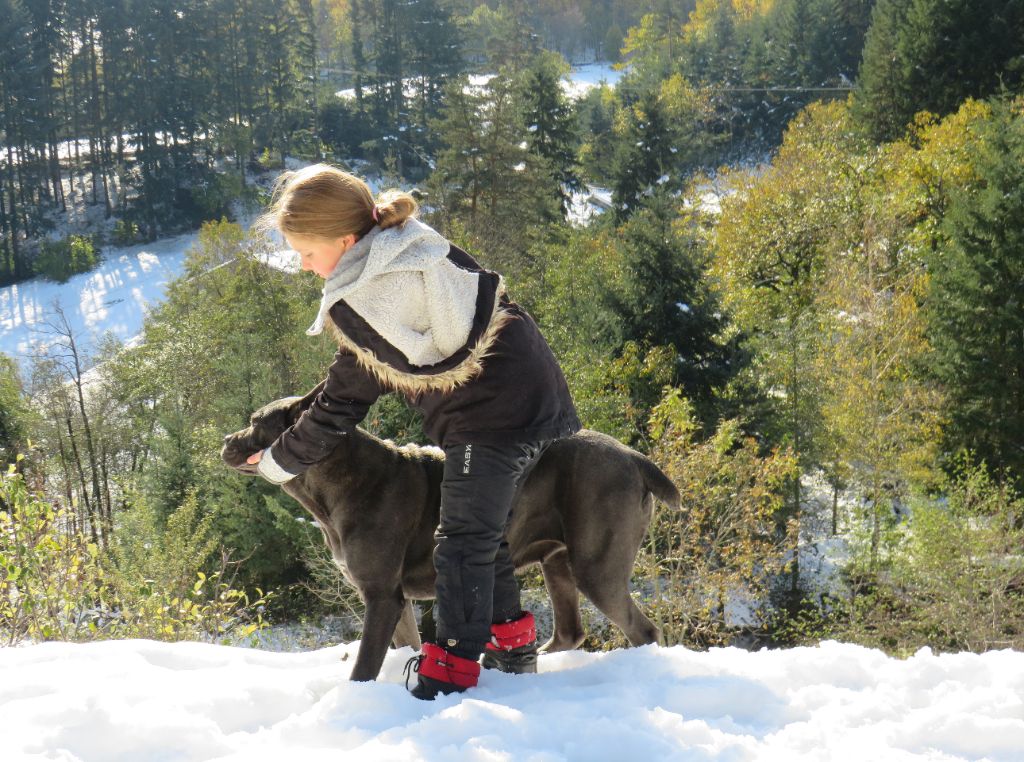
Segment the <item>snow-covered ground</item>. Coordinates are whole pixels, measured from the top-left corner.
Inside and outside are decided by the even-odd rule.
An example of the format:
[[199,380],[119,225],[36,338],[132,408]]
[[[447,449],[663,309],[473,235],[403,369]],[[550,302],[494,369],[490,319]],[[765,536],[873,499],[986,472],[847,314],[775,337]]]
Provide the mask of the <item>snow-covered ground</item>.
[[615,88],[625,71],[614,69],[612,64],[605,62],[599,62],[574,66],[567,80],[563,80],[562,84],[563,90],[569,98],[574,100],[583,96],[590,90],[603,84]]
[[[562,90],[569,99],[575,100],[583,96],[590,90],[604,83],[614,88],[625,72],[613,68],[612,64],[605,62],[574,65],[569,75],[561,81]],[[471,92],[480,92],[494,76],[493,74],[478,74],[469,76],[469,84],[467,89]],[[403,80],[403,94],[408,98],[415,98],[420,90],[420,81],[415,79]],[[340,98],[350,100],[356,97],[354,88],[337,91],[335,95]]]
[[196,643],[124,641],[77,645],[53,643],[0,650],[0,759],[125,762],[205,760],[369,760],[461,760],[533,762],[624,760],[774,760],[818,762],[878,762],[980,760],[1019,762],[1024,756],[1024,654],[1012,651],[937,656],[925,650],[902,662],[858,646],[829,643],[817,647],[752,653],[731,648],[697,653],[679,647],[541,656],[538,675],[514,676],[484,671],[478,688],[423,703],[406,694],[402,671],[412,649],[390,651],[378,683],[347,683],[355,644],[301,653],[274,653]]
[[46,324],[55,319],[54,305],[61,307],[80,347],[86,355],[93,350],[97,341],[108,331],[125,342],[141,333],[143,320],[149,306],[162,300],[166,285],[182,273],[187,249],[195,242],[197,235],[193,233],[126,248],[106,250],[104,262],[95,270],[74,276],[63,284],[37,278],[0,289],[0,351],[14,358],[26,371],[34,353],[44,352],[57,338]]

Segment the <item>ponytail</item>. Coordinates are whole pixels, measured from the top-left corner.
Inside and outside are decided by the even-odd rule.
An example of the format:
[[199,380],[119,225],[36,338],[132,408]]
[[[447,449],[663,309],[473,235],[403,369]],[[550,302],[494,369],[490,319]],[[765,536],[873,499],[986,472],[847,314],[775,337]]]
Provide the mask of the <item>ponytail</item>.
[[376,225],[384,229],[401,225],[418,212],[418,203],[410,194],[396,190],[383,192],[375,203],[368,185],[361,179],[328,164],[316,164],[299,170],[282,173],[275,183],[270,207],[256,222],[256,228],[262,230],[278,229],[283,233],[320,238],[333,239],[352,234],[362,237]]
[[409,218],[415,216],[419,207],[417,201],[408,193],[396,190],[389,190],[380,195],[376,204],[378,224],[383,229],[401,225]]

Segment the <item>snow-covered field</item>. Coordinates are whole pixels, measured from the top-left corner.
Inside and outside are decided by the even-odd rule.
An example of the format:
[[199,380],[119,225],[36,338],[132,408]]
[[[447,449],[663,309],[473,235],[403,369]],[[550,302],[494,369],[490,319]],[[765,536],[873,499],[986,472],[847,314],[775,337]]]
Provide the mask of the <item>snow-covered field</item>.
[[[562,90],[569,99],[574,100],[584,96],[588,91],[604,83],[614,88],[625,72],[613,68],[612,64],[605,62],[597,62],[573,66],[571,72],[561,83]],[[469,76],[469,91],[478,91],[486,86],[494,74],[477,74]],[[414,79],[403,80],[403,92],[407,98],[414,98],[419,94],[420,82]],[[354,99],[356,95],[354,87],[335,92],[336,96],[343,99]]]
[[145,640],[77,645],[55,643],[0,650],[0,759],[84,761],[285,760],[417,760],[534,762],[624,760],[748,760],[898,762],[907,760],[1019,762],[1024,756],[1024,655],[1011,651],[937,656],[925,650],[902,662],[857,646],[826,642],[821,647],[752,653],[731,648],[699,653],[676,647],[542,656],[538,675],[514,676],[484,672],[480,686],[467,693],[421,703],[406,694],[402,672],[412,649],[391,650],[378,683],[346,683],[355,644],[302,653],[274,653],[195,643],[162,644]]
[[74,276],[68,282],[61,284],[37,278],[0,289],[0,351],[12,357],[27,371],[33,353],[43,352],[56,338],[47,324],[56,318],[54,306],[60,305],[83,353],[90,353],[99,339],[108,331],[125,342],[141,333],[143,320],[149,306],[162,300],[167,283],[182,273],[187,250],[198,237],[193,233],[126,248],[108,250],[100,267],[93,271]]

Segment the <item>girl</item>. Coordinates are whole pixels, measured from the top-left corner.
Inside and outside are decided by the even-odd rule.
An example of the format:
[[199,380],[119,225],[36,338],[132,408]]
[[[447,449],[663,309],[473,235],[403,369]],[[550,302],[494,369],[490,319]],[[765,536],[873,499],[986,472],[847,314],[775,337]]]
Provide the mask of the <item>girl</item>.
[[563,374],[532,318],[506,296],[501,276],[481,268],[473,258],[414,217],[418,204],[409,194],[391,191],[376,202],[364,181],[329,165],[320,164],[281,176],[263,224],[277,228],[302,259],[302,267],[325,279],[320,309],[308,333],[316,336],[326,327],[340,344],[321,392],[296,423],[268,448],[248,458],[270,482],[282,484],[322,459],[360,422],[381,392],[400,391],[423,415],[426,434],[446,452],[435,552],[437,643],[425,643],[417,662],[416,698],[427,699],[476,686],[483,652],[483,666],[510,672],[535,672],[537,647],[533,615],[523,611],[504,533],[516,488],[552,440],[575,433],[580,427]]

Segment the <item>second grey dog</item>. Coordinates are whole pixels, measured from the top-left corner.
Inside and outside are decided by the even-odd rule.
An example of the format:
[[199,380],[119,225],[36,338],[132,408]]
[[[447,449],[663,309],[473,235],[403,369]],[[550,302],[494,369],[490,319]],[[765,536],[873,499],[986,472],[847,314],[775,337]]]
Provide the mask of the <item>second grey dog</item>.
[[[654,497],[677,509],[681,499],[673,483],[645,456],[598,432],[585,430],[551,445],[532,471],[514,501],[508,535],[513,560],[518,570],[539,562],[554,612],[554,633],[541,651],[570,650],[584,641],[578,596],[581,591],[636,645],[657,642],[660,630],[636,607],[628,591],[633,564],[652,515]],[[366,607],[362,640],[350,679],[373,680],[380,671],[390,640],[397,646],[421,644],[410,600],[434,598],[433,535],[438,524],[443,456],[438,450],[411,446],[399,447],[357,428],[327,458],[281,487],[315,517],[336,564],[362,597]],[[303,397],[285,398],[264,406],[252,416],[250,427],[226,436],[221,456],[231,468],[252,475],[256,469],[245,462],[248,455],[269,445],[299,417],[320,388]]]

